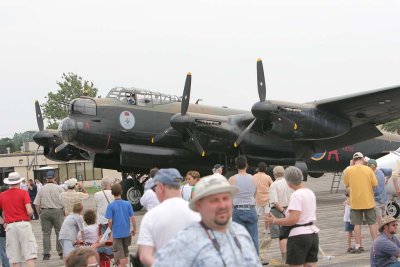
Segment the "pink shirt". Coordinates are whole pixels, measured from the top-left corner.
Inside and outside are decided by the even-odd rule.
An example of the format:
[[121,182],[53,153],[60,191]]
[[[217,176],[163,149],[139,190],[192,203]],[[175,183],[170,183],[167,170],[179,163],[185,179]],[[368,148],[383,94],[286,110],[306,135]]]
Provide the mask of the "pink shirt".
[[[300,211],[300,215],[299,220],[296,224],[305,224],[311,222],[316,222],[316,198],[314,192],[307,188],[298,189],[292,193],[287,210],[286,211],[286,216],[288,216],[288,211],[293,210]],[[307,234],[316,233],[320,231],[314,224],[312,225],[293,228],[290,233],[289,237],[303,234]]]

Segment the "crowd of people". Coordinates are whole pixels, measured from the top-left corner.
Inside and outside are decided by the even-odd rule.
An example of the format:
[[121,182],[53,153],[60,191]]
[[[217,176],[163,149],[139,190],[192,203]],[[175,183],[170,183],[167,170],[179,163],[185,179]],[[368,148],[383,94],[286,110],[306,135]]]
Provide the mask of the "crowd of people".
[[[34,266],[38,251],[30,220],[40,219],[43,242],[43,261],[51,258],[51,232],[54,227],[56,238],[56,251],[66,266],[98,266],[99,253],[110,256],[121,266],[127,266],[129,259],[144,266],[258,266],[267,265],[268,261],[260,254],[259,234],[262,240],[278,240],[282,263],[291,266],[317,266],[319,250],[319,229],[316,225],[316,195],[305,186],[302,171],[296,167],[275,166],[272,171],[272,177],[267,174],[267,164],[260,162],[254,175],[249,174],[246,157],[240,155],[235,161],[237,173],[229,177],[223,176],[224,166],[217,163],[212,169],[213,175],[201,177],[199,171],[191,170],[183,177],[177,169],[151,169],[144,186],[145,190],[140,202],[147,210],[138,229],[132,205],[128,201],[122,200],[122,186],[108,178],[102,178],[102,189],[94,194],[95,209],[85,209],[83,202],[90,196],[82,183],[71,177],[65,184],[65,189],[55,183],[56,173],[51,170],[47,172],[45,184],[29,179],[27,185],[22,184],[26,179],[14,171],[3,181],[10,188],[0,193],[0,258],[3,266],[21,266],[22,262],[27,266]],[[385,185],[392,172],[388,169],[379,168],[373,158],[366,161],[362,153],[356,152],[349,167],[344,170],[343,178],[346,186],[345,217],[345,229],[348,233],[348,253],[361,253],[365,250],[362,245],[361,224],[368,224],[372,240],[370,256],[371,266],[398,266],[397,259],[400,254],[400,241],[396,236],[397,220],[384,214],[387,200]],[[138,248],[136,255],[129,255],[129,246],[136,235]],[[263,231],[259,233],[258,224],[263,221]],[[355,239],[354,248],[351,243],[353,235]]]

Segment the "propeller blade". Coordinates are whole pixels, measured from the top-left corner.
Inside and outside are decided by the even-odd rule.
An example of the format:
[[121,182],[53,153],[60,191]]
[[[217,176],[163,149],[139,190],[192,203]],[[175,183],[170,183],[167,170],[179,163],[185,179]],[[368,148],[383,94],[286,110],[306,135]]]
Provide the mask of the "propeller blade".
[[240,135],[234,143],[234,147],[237,148],[243,140],[244,138],[248,133],[256,121],[258,119],[254,119],[246,128]]
[[67,146],[68,146],[68,143],[62,143],[62,144],[56,147],[55,149],[55,153],[58,153],[59,152]]
[[193,143],[195,146],[199,154],[203,157],[205,156],[205,152],[203,148],[197,139],[194,135],[190,130],[186,128],[186,130],[190,137],[190,139]]
[[190,98],[191,85],[191,81],[192,77],[190,72],[189,72],[186,77],[186,79],[183,94],[182,98],[181,111],[181,115],[185,115],[187,112],[189,104]]
[[39,145],[35,153],[33,158],[28,167],[28,171],[30,171],[33,165],[33,162],[36,160],[38,151],[40,147],[40,145]]
[[173,129],[174,128],[170,127],[169,128],[162,132],[151,138],[151,143],[153,144],[157,143],[172,131]]
[[40,106],[38,101],[36,99],[35,104],[36,115],[38,126],[40,131],[43,131],[44,129],[44,125],[41,111]]
[[261,102],[264,102],[266,98],[266,93],[265,80],[263,66],[262,60],[259,57],[257,60],[257,81],[258,91],[259,97]]

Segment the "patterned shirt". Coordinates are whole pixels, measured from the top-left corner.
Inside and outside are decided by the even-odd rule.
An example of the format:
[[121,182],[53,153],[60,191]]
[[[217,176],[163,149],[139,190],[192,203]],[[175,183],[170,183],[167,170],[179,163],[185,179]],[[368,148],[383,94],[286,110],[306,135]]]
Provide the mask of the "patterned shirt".
[[67,190],[66,192],[62,192],[61,195],[61,200],[64,206],[65,211],[65,215],[72,213],[72,211],[74,204],[78,203],[82,203],[83,200],[88,198],[89,196],[89,194],[80,192],[77,192],[73,190]]
[[[211,237],[215,237],[220,247],[220,254],[213,245],[205,230],[199,223],[195,223],[189,226],[184,230],[181,231],[160,250],[156,254],[156,260],[153,267],[166,266],[192,266],[196,267],[205,266],[224,266],[224,261],[226,266],[261,266],[254,244],[249,234],[245,228],[237,223],[232,222],[229,227],[226,233],[209,230]],[[236,235],[240,248],[236,243],[233,236]]]
[[38,193],[34,201],[35,206],[36,205],[40,205],[41,208],[48,209],[48,208],[61,209],[64,207],[61,201],[60,194],[65,191],[58,185],[53,183],[46,183]]

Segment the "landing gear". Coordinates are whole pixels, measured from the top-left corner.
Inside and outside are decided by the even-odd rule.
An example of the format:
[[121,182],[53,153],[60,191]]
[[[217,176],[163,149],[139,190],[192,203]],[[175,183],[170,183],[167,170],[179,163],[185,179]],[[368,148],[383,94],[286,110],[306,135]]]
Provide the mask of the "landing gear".
[[143,184],[139,182],[136,178],[126,178],[128,179],[123,179],[120,183],[122,187],[122,199],[129,201],[132,205],[134,211],[138,211],[142,209],[142,205],[140,203],[140,199],[142,196],[144,192],[144,188]]
[[395,218],[397,218],[400,214],[400,207],[398,203],[394,201],[387,203],[386,211],[387,215],[392,216]]

